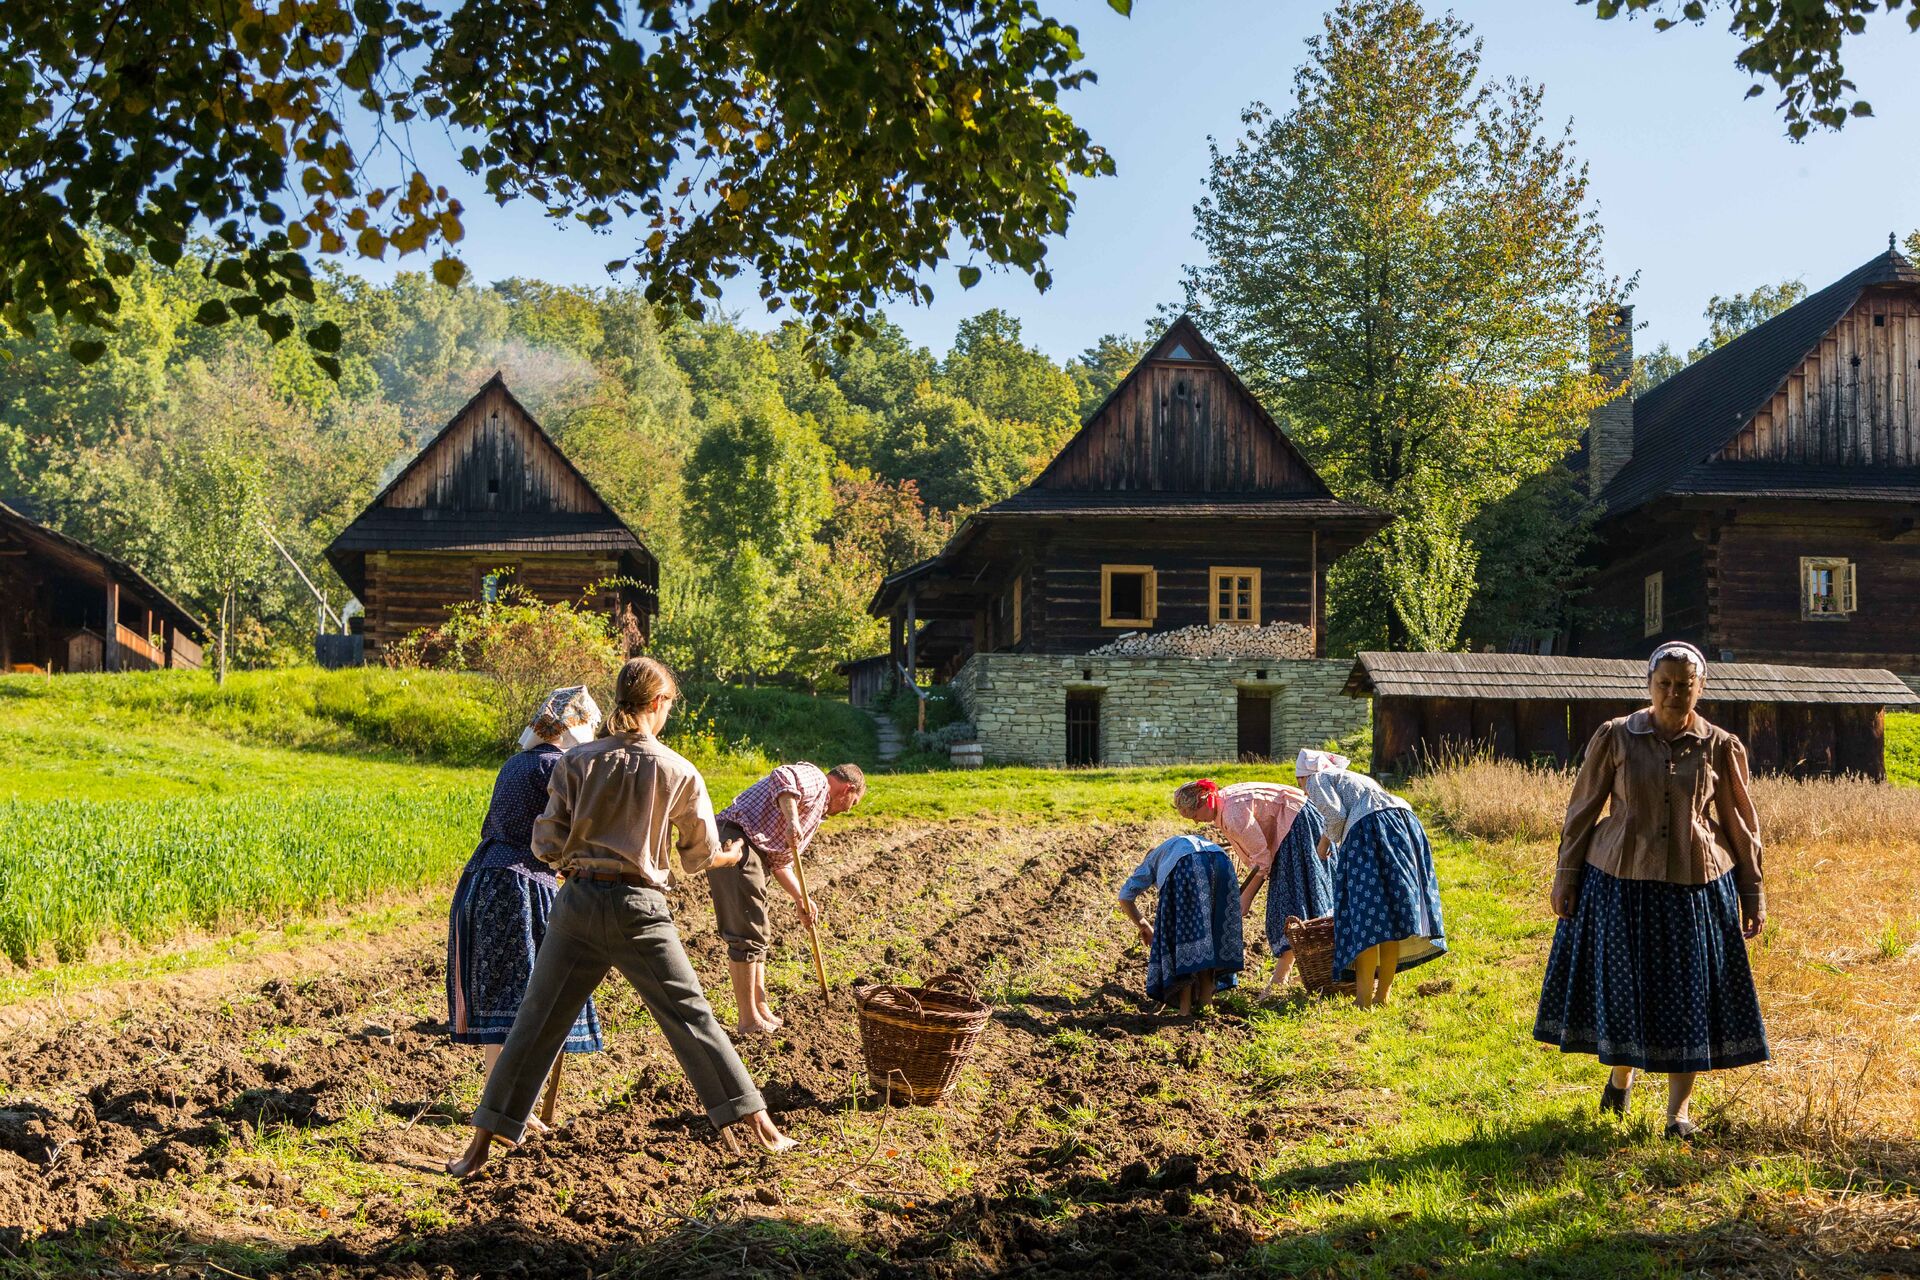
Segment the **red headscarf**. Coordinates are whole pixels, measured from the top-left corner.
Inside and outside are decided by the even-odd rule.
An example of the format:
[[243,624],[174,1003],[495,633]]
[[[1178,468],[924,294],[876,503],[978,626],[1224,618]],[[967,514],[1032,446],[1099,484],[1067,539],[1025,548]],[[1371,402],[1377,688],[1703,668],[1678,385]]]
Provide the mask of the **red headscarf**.
[[1215,781],[1209,778],[1199,778],[1193,784],[1199,792],[1203,805],[1210,807],[1217,803],[1221,789]]

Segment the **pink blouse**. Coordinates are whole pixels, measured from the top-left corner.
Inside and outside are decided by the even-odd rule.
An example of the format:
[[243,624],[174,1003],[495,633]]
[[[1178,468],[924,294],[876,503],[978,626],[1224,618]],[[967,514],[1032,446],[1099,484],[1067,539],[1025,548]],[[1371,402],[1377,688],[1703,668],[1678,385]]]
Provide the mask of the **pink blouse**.
[[1266,872],[1271,870],[1274,854],[1287,835],[1296,817],[1309,801],[1301,789],[1282,784],[1251,782],[1231,785],[1220,790],[1218,823],[1228,844],[1243,863],[1255,870]]

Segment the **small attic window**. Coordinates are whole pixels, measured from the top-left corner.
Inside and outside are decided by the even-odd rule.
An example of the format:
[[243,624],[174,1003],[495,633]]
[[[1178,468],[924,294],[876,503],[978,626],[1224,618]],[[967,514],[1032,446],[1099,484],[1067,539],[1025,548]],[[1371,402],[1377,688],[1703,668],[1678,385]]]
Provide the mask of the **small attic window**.
[[1194,358],[1182,343],[1177,343],[1166,354],[1164,358],[1172,360],[1193,360]]
[[1857,355],[1853,355],[1850,362],[1852,368],[1859,368],[1861,364],[1861,358]]
[[500,491],[500,479],[498,475],[490,475],[488,483],[488,493],[491,495],[498,495]]
[[1884,327],[1886,320],[1885,314],[1874,314],[1873,321],[1875,327]]

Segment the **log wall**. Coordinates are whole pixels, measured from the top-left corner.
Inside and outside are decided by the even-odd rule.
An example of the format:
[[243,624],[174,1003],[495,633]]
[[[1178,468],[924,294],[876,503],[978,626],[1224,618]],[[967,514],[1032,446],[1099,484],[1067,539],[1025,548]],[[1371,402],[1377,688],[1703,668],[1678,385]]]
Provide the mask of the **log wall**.
[[367,557],[367,579],[365,636],[369,658],[378,656],[386,646],[419,629],[434,627],[446,620],[448,606],[480,599],[484,576],[498,570],[512,570],[512,581],[547,602],[578,601],[590,586],[618,572],[615,559],[582,554],[525,555],[518,557],[496,553],[377,552]]

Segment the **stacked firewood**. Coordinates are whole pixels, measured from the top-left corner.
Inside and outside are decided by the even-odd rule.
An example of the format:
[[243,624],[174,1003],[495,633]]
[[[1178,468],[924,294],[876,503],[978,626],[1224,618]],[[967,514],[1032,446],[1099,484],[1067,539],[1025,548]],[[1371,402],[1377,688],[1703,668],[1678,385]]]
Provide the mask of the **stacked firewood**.
[[1215,658],[1244,658],[1303,659],[1315,656],[1311,629],[1294,623],[1279,622],[1259,627],[1217,624],[1199,625],[1163,632],[1132,632],[1091,651],[1091,655],[1124,656],[1169,656]]

